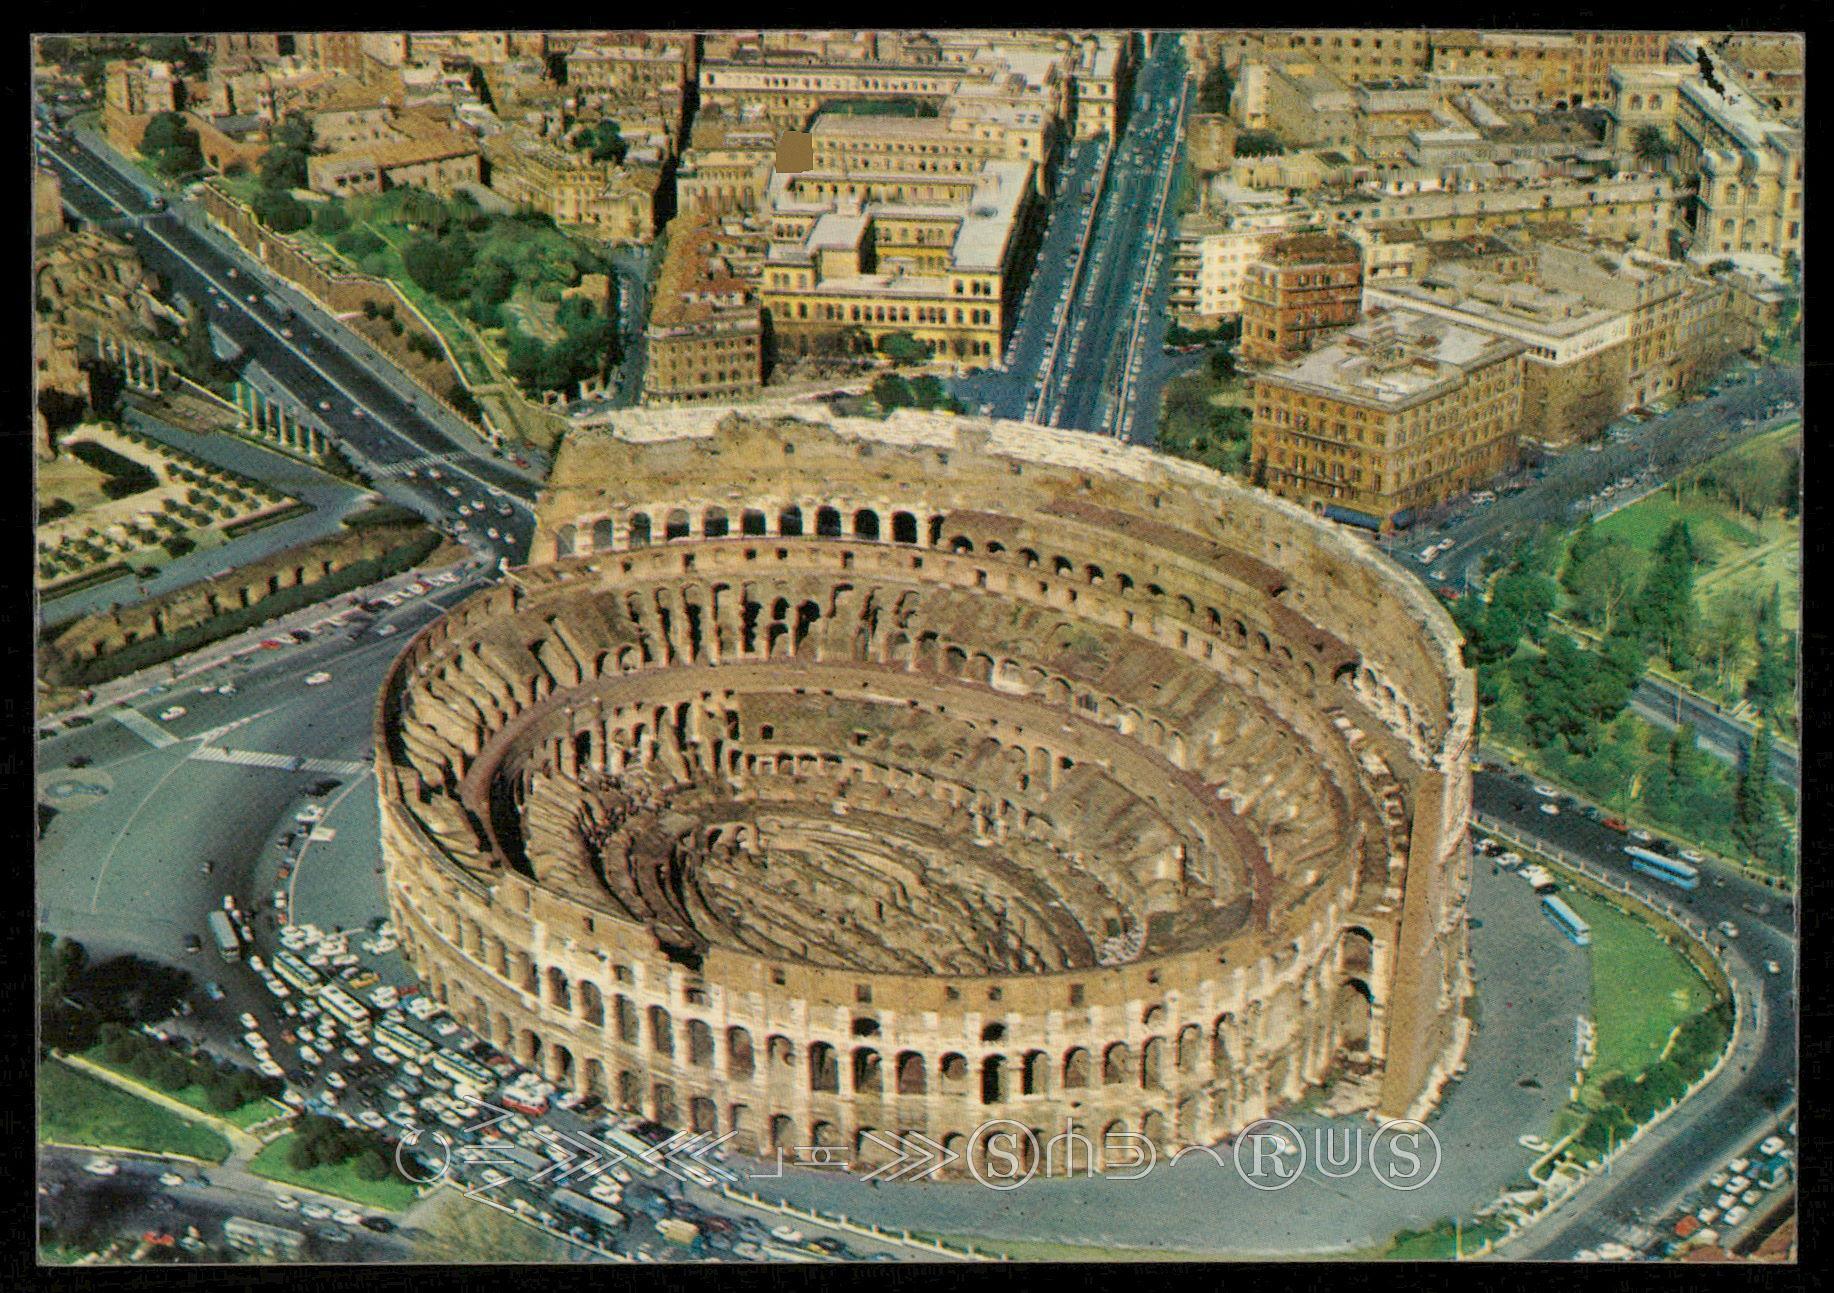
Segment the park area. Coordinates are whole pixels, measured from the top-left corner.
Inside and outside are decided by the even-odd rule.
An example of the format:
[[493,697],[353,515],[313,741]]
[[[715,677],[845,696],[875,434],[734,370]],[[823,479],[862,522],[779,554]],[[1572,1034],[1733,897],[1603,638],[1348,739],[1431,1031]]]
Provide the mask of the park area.
[[398,1174],[391,1164],[382,1163],[379,1175],[376,1167],[381,1160],[372,1162],[367,1173],[360,1167],[361,1160],[354,1157],[332,1162],[319,1162],[307,1167],[295,1166],[293,1152],[301,1133],[292,1132],[278,1138],[263,1147],[249,1164],[249,1170],[257,1176],[339,1197],[377,1209],[399,1211],[411,1205],[418,1198],[417,1187]]
[[221,1134],[55,1060],[38,1065],[39,1141],[177,1154],[219,1163],[229,1157],[230,1145]]
[[422,189],[404,188],[317,204],[308,233],[362,272],[393,281],[449,344],[468,383],[487,386],[506,372],[530,395],[562,389],[602,373],[615,355],[615,310],[610,299],[610,255],[560,230],[544,215],[489,213],[466,193],[444,200]]
[[[1571,579],[1559,610],[1593,631],[1607,631],[1614,605],[1654,561],[1665,534],[1685,522],[1695,550],[1692,588],[1694,635],[1691,668],[1676,669],[1656,660],[1652,668],[1734,708],[1746,701],[1763,656],[1757,630],[1765,601],[1774,599],[1776,628],[1789,635],[1800,631],[1801,569],[1800,466],[1803,428],[1798,423],[1758,437],[1713,458],[1669,486],[1578,531],[1567,541],[1569,558],[1577,545],[1593,544],[1589,569]],[[1795,720],[1792,679],[1778,690],[1773,716],[1787,726]]]
[[[194,1082],[184,1086],[161,1090],[161,1094],[186,1105],[210,1117],[222,1119],[243,1130],[272,1118],[285,1111],[283,1106],[266,1097],[250,1100],[226,1111],[213,1107],[208,1092],[202,1083]],[[143,1082],[148,1079],[125,1065],[110,1062],[106,1046],[98,1045],[84,1054],[83,1058],[98,1067],[107,1069],[130,1081]]]

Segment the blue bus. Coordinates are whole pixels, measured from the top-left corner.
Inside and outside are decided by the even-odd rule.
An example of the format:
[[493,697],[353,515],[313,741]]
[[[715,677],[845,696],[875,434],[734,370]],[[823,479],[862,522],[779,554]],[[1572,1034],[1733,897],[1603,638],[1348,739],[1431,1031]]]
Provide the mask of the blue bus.
[[1699,872],[1692,866],[1638,846],[1626,846],[1624,850],[1632,859],[1631,865],[1634,870],[1666,883],[1685,890],[1697,889],[1699,882]]
[[1558,897],[1550,895],[1542,898],[1542,908],[1552,922],[1577,946],[1584,947],[1591,943],[1590,926]]

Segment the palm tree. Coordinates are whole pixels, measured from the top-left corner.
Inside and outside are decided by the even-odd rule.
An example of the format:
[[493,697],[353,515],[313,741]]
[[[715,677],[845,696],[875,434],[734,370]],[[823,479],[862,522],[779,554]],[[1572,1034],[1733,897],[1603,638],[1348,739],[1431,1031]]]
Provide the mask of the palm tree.
[[1638,128],[1634,141],[1634,153],[1638,160],[1647,164],[1653,164],[1659,169],[1665,169],[1675,150],[1674,145],[1657,126],[1646,125]]

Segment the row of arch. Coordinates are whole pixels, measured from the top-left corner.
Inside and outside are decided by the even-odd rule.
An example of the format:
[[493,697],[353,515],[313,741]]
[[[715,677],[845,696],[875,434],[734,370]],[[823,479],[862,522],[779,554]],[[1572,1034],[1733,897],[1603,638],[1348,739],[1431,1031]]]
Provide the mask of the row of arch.
[[[538,994],[543,1004],[645,1055],[702,1069],[732,1081],[782,1082],[815,1093],[875,1096],[966,1096],[984,1105],[1107,1087],[1156,1092],[1187,1088],[1193,1080],[1226,1076],[1243,1027],[1232,1013],[1220,1014],[1207,1029],[1193,1023],[1134,1044],[1120,1039],[1101,1046],[1075,1045],[1057,1054],[1033,1046],[1019,1052],[950,1050],[933,1057],[910,1047],[887,1053],[869,1043],[844,1047],[816,1039],[801,1046],[782,1033],[767,1034],[760,1054],[748,1029],[738,1024],[721,1029],[691,1016],[679,1033],[669,1010],[657,1003],[643,1008],[623,993],[613,993],[609,1007],[598,985],[584,978],[572,982],[558,966],[541,971],[521,956],[523,989]],[[1368,976],[1373,967],[1374,940],[1367,929],[1353,925],[1340,938],[1332,1028],[1338,1049],[1355,1059],[1369,1057],[1377,1003]],[[1268,1025],[1278,1032],[1295,1003],[1277,997]],[[539,1064],[544,1054],[537,1034],[524,1029],[530,1041],[521,1061]],[[997,1043],[1005,1035],[1002,1023],[984,1025],[982,1043]],[[876,1034],[877,1023],[864,1015],[855,1022],[855,1033]],[[436,997],[447,1000],[447,981],[437,974],[430,977]],[[480,1030],[489,1037],[490,1006],[473,997],[486,1022]],[[460,931],[462,952],[480,941]],[[1157,1007],[1148,1013],[1149,1021],[1164,1014]],[[1262,1025],[1258,1010],[1250,1028]]]
[[[974,538],[961,532],[944,539],[945,517],[931,514],[925,524],[914,511],[894,511],[886,522],[876,508],[864,507],[848,512],[827,504],[814,510],[813,530],[806,529],[805,509],[794,505],[772,513],[764,509],[742,509],[735,531],[729,509],[709,506],[698,513],[675,507],[664,516],[661,541],[738,536],[757,537],[821,537],[920,545],[927,529],[927,546],[969,556],[978,551]],[[1175,594],[1187,622],[1223,637],[1232,633],[1236,646],[1288,666],[1297,660],[1292,647],[1264,628],[1210,606],[1201,607],[1189,594]],[[1370,685],[1358,695],[1381,707],[1385,715],[1410,732],[1419,726],[1413,705],[1390,682],[1380,678],[1366,659],[1353,659],[1334,666],[1333,682],[1364,676]],[[555,534],[556,559],[619,549],[620,528],[609,517],[561,526]],[[1009,553],[1028,569],[1048,568],[1055,577],[1102,587],[1110,576],[1101,565],[1021,546]],[[651,514],[641,510],[628,513],[622,529],[623,547],[647,547],[656,535]],[[1123,571],[1114,574],[1116,588],[1124,597],[1138,586],[1134,577]],[[999,540],[987,540],[978,549],[990,556],[1007,556],[1010,550]],[[1147,581],[1146,592],[1156,600],[1169,596],[1159,582]],[[1317,677],[1311,661],[1300,661],[1309,677]]]

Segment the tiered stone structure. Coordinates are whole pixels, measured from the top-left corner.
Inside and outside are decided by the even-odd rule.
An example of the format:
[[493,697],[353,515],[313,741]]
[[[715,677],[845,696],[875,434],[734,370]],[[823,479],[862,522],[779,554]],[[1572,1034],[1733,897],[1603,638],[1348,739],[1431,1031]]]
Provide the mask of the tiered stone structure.
[[1113,1133],[1142,1133],[1163,1149],[1218,1139],[1336,1073],[1365,1108],[1422,1113],[1456,1063],[1466,1041],[1469,767],[1474,695],[1453,624],[1428,594],[1372,550],[1291,506],[1189,463],[1031,425],[901,411],[888,420],[830,419],[779,402],[744,409],[635,410],[566,441],[541,507],[534,562],[421,632],[389,672],[376,713],[376,759],[391,912],[426,989],[475,1031],[557,1082],[672,1125],[728,1133],[747,1151],[835,1144],[860,1163],[891,1157],[880,1142],[919,1133],[972,1160],[975,1128],[995,1117],[1132,1153]]

